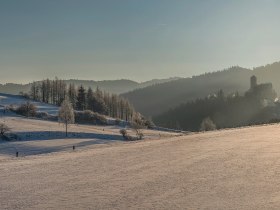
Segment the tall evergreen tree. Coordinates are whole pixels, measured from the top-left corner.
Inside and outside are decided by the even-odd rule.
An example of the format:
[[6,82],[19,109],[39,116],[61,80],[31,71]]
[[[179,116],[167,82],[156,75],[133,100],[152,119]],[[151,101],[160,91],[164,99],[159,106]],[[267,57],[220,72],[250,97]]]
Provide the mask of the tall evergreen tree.
[[69,100],[75,110],[76,107],[77,99],[77,92],[74,84],[71,83],[68,88],[68,96]]
[[93,106],[94,94],[93,90],[89,87],[87,91],[86,101],[87,99],[86,106],[88,108],[85,108],[92,111],[94,110]]
[[77,106],[75,107],[79,110],[83,110],[82,111],[86,109],[86,92],[84,87],[82,86],[84,85],[81,85],[78,90],[77,102]]

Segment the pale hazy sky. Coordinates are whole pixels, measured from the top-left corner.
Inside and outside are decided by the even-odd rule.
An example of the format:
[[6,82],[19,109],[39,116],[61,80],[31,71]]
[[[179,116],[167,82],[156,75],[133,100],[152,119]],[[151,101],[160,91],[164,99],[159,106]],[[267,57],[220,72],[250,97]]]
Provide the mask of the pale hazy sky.
[[50,77],[87,79],[98,80],[126,78],[141,81],[157,78],[164,78],[176,76],[186,77],[209,71],[214,71],[235,65],[246,67],[252,67],[274,62],[280,60],[280,0],[98,0],[0,0],[0,83],[13,82],[26,82]]

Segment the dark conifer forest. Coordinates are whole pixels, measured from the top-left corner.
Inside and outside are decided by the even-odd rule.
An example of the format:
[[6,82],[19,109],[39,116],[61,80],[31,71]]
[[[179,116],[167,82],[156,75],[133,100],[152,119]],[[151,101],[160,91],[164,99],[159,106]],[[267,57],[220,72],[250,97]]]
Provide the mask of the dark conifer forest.
[[238,92],[225,96],[224,92],[220,89],[217,93],[202,99],[198,99],[179,106],[153,118],[154,122],[159,126],[188,131],[195,131],[204,130],[202,127],[202,122],[206,119],[210,119],[214,125],[213,129],[231,128],[257,124],[269,123],[279,121],[280,117],[280,103],[274,102],[276,95],[272,89],[270,96],[269,94],[265,96],[257,93],[248,93],[241,97]]

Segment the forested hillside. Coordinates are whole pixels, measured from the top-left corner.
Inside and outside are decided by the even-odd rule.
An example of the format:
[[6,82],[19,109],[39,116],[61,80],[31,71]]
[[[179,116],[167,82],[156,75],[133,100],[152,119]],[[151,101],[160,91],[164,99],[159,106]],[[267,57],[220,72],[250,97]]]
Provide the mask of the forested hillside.
[[187,130],[189,131],[210,130],[225,128],[228,128],[244,126],[255,124],[260,124],[279,121],[280,115],[280,103],[273,103],[276,96],[274,90],[264,96],[265,95],[254,93],[248,93],[244,96],[237,95],[237,93],[225,96],[221,89],[217,94],[208,97],[183,104],[160,115],[153,118],[154,122],[158,125],[164,127]]
[[280,92],[280,84],[279,80],[280,76],[280,63],[278,62],[272,64],[256,68],[252,70],[239,67],[232,67],[225,70],[212,73],[208,73],[190,78],[181,79],[136,90],[126,93],[122,95],[130,101],[139,112],[147,116],[155,116],[162,113],[183,103],[194,100],[198,98],[203,98],[222,89],[226,95],[238,91],[242,95],[249,87],[249,82],[250,76],[255,75],[257,76],[259,82],[271,82],[278,95]]
[[206,96],[210,93],[214,93],[221,89],[226,93],[229,93],[235,91],[243,92],[249,88],[249,79],[252,73],[252,70],[245,69],[238,67],[234,67],[227,70],[213,73],[208,73],[203,75],[190,78],[181,79],[174,81],[162,84],[152,86],[130,92],[122,95],[130,101],[139,112],[147,116],[154,116],[159,114],[169,109],[177,106],[188,101],[194,100],[198,98],[202,98]]

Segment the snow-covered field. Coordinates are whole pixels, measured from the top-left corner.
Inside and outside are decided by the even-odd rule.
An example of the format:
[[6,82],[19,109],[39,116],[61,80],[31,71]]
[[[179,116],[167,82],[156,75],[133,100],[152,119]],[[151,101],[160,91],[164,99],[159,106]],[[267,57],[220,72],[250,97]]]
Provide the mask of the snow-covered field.
[[[212,132],[160,139],[135,142],[106,144],[106,146],[94,145],[86,149],[74,151],[66,150],[40,155],[4,159],[0,160],[0,209],[169,209],[280,209],[280,156],[279,125],[270,125]],[[55,140],[58,144],[63,140]]]
[[[6,125],[11,128],[11,132],[19,137],[18,141],[0,141],[0,160],[15,156],[18,151],[20,156],[24,156],[71,150],[74,145],[77,150],[86,149],[100,145],[105,145],[109,143],[123,143],[123,137],[119,134],[120,127],[114,126],[101,126],[79,125],[70,125],[69,128],[68,138],[65,138],[65,129],[64,125],[57,122],[46,121],[33,119],[29,119],[12,114],[4,115],[0,113],[0,122],[5,122]],[[160,132],[156,131],[144,130],[145,138],[150,139],[164,138],[176,135],[175,133]]]
[[[27,102],[27,99],[21,96],[15,95],[6,94],[0,93],[0,106],[6,106],[13,105],[17,106],[26,102]],[[57,115],[58,111],[58,107],[53,105],[37,102],[33,102],[32,100],[32,102],[37,108],[39,112],[46,112],[49,114],[53,115]]]

